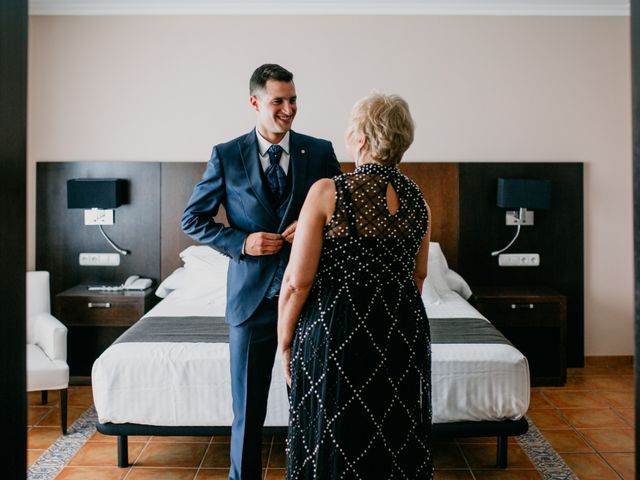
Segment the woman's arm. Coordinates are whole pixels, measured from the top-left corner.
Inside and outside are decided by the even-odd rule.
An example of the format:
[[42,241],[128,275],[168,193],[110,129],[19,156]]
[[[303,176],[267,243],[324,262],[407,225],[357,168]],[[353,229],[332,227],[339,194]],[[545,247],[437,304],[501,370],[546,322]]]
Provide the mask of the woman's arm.
[[426,203],[428,218],[428,227],[420,246],[416,256],[416,266],[413,274],[415,282],[418,288],[419,292],[422,292],[423,284],[427,274],[429,246],[431,231],[431,212],[429,207]]
[[332,179],[323,179],[316,182],[311,188],[306,198],[299,217],[289,262],[284,274],[280,292],[278,314],[278,345],[282,355],[286,381],[290,386],[290,350],[299,316],[311,290],[319,262],[323,241],[323,228],[328,222],[335,207],[335,185]]

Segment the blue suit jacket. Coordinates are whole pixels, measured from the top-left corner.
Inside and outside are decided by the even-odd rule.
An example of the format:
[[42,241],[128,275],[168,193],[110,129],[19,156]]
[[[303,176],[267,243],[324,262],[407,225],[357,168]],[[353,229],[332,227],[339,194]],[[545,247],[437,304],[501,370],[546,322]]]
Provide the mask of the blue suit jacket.
[[[287,226],[297,218],[308,191],[312,184],[319,179],[336,176],[341,173],[332,145],[326,141],[290,131],[290,152],[291,194],[282,221],[269,203],[263,184],[255,130],[226,143],[215,146],[202,179],[195,187],[182,218],[182,229],[192,238],[230,257],[227,282],[227,299],[226,320],[232,325],[239,325],[249,318],[263,299],[275,273],[279,258],[283,256],[287,259],[290,251],[287,244],[278,254],[265,256],[242,256],[243,243],[250,233],[262,231],[281,234]],[[221,204],[225,207],[229,228],[214,221],[212,217],[216,215]]]

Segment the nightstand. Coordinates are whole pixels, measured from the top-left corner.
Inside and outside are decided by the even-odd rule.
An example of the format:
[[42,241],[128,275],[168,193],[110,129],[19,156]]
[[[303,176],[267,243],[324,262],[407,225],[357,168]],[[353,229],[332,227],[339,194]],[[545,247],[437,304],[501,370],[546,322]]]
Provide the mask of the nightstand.
[[521,287],[475,287],[473,291],[472,304],[528,358],[532,386],[559,386],[566,384],[566,297],[553,289],[542,287],[529,288]]
[[91,368],[96,358],[128,328],[139,320],[158,300],[154,294],[155,288],[151,287],[143,291],[89,291],[87,285],[77,285],[56,295],[55,301],[57,318],[68,327],[67,352],[67,362],[70,368],[71,383],[84,384],[90,383]]

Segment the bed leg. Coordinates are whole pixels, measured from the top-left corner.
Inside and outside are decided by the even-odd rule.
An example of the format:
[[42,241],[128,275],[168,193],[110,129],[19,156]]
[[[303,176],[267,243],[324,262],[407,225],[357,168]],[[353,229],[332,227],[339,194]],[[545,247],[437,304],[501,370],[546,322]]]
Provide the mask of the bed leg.
[[124,468],[128,467],[128,436],[124,435],[120,435],[117,440],[118,444],[118,468]]
[[508,435],[499,435],[497,438],[497,466],[500,468],[507,468],[508,458]]

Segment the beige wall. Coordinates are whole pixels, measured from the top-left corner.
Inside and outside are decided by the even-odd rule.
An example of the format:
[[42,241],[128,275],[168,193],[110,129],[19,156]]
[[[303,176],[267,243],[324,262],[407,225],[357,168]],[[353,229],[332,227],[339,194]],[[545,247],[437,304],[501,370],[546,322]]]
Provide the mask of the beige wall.
[[581,161],[585,163],[585,320],[587,355],[632,355],[633,321],[630,55],[628,17],[278,17],[31,17],[29,45],[29,268],[35,264],[35,161],[86,160],[207,161],[212,145],[250,130],[255,119],[248,105],[248,77],[257,64],[279,62],[295,72],[300,103],[294,129],[333,140],[339,156],[344,159],[343,134],[351,104],[374,88],[403,95],[409,101],[417,123],[417,139],[405,158],[410,161]]

